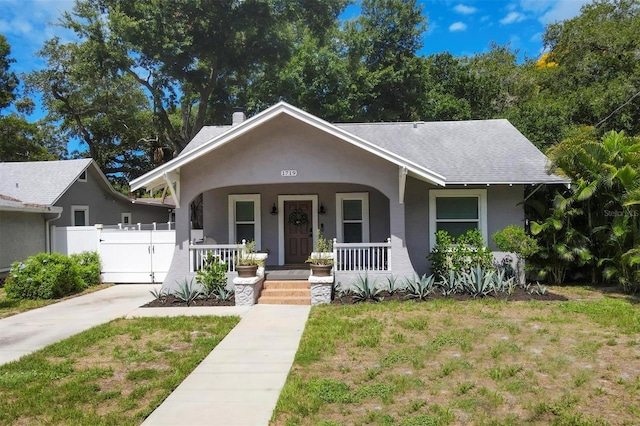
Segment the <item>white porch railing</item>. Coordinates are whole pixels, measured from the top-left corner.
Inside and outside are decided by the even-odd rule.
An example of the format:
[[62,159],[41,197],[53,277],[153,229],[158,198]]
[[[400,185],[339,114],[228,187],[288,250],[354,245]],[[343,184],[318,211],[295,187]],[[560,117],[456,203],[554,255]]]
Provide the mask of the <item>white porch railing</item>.
[[389,238],[385,243],[339,243],[334,239],[333,246],[334,270],[347,272],[356,271],[391,271],[391,239]]
[[209,253],[227,263],[227,271],[232,273],[236,271],[233,259],[238,255],[238,252],[244,249],[244,244],[239,245],[235,244],[214,244],[210,245],[202,244],[189,244],[190,260],[190,272],[195,272],[201,269],[204,261]]

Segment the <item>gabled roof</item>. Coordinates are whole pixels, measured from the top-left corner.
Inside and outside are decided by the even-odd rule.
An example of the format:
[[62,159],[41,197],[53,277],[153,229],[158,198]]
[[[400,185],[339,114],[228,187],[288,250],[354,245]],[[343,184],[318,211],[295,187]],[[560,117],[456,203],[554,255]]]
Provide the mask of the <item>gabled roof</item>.
[[0,194],[18,200],[23,203],[45,206],[53,206],[80,176],[85,171],[91,167],[95,169],[108,190],[115,196],[131,201],[127,196],[116,191],[92,158],[85,159],[50,161],[24,162],[8,162],[0,163]]
[[178,157],[131,182],[131,188],[135,190],[144,187],[148,189],[158,188],[178,179],[180,167],[208,153],[246,133],[266,122],[284,114],[297,119],[406,169],[408,174],[436,185],[474,183],[478,184],[545,183],[569,183],[567,179],[546,173],[547,158],[540,151],[506,120],[488,120],[441,122],[354,124],[332,124],[284,102],[281,102],[235,126],[204,127],[187,146]]

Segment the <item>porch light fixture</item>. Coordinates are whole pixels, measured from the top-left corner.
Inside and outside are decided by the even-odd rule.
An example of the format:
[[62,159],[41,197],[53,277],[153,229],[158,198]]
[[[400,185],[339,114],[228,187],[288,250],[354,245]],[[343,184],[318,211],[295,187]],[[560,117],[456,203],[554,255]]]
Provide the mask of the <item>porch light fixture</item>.
[[322,215],[326,214],[326,210],[323,204],[321,202],[321,205],[320,205],[318,213],[321,215]]
[[275,202],[274,203],[270,212],[271,215],[276,215],[278,214],[278,210],[276,205]]

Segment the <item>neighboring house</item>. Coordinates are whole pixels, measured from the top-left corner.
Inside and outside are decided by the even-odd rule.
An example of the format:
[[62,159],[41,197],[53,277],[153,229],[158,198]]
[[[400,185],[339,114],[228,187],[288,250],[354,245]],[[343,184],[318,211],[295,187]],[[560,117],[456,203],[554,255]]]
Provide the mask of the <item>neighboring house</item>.
[[0,272],[8,270],[12,262],[22,260],[30,255],[51,250],[51,226],[84,226],[101,224],[167,222],[169,218],[169,210],[174,206],[142,204],[144,200],[134,200],[114,190],[100,169],[92,159],[33,162],[14,162],[0,163]]
[[170,185],[176,204],[176,248],[165,286],[171,286],[194,274],[191,253],[199,249],[190,243],[190,203],[203,193],[203,234],[218,244],[235,244],[244,239],[254,239],[261,250],[270,252],[266,266],[301,265],[310,254],[319,228],[326,238],[337,238],[339,262],[335,269],[335,280],[344,284],[363,271],[400,277],[427,272],[429,266],[426,258],[434,244],[436,230],[445,229],[456,235],[472,228],[479,228],[488,246],[495,248],[489,236],[511,224],[524,226],[523,200],[526,186],[568,183],[566,179],[546,173],[547,158],[505,119],[480,121],[332,124],[281,101],[246,121],[243,113],[234,113],[233,126],[204,127],[178,157],[131,182],[132,189],[146,188],[152,191]]

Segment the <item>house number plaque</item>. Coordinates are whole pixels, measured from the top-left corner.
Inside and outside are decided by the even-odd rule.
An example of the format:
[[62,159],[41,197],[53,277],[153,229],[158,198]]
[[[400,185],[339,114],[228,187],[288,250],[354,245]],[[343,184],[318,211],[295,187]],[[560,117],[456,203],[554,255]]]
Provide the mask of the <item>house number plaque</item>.
[[286,177],[293,177],[297,176],[297,170],[281,170],[281,176]]

